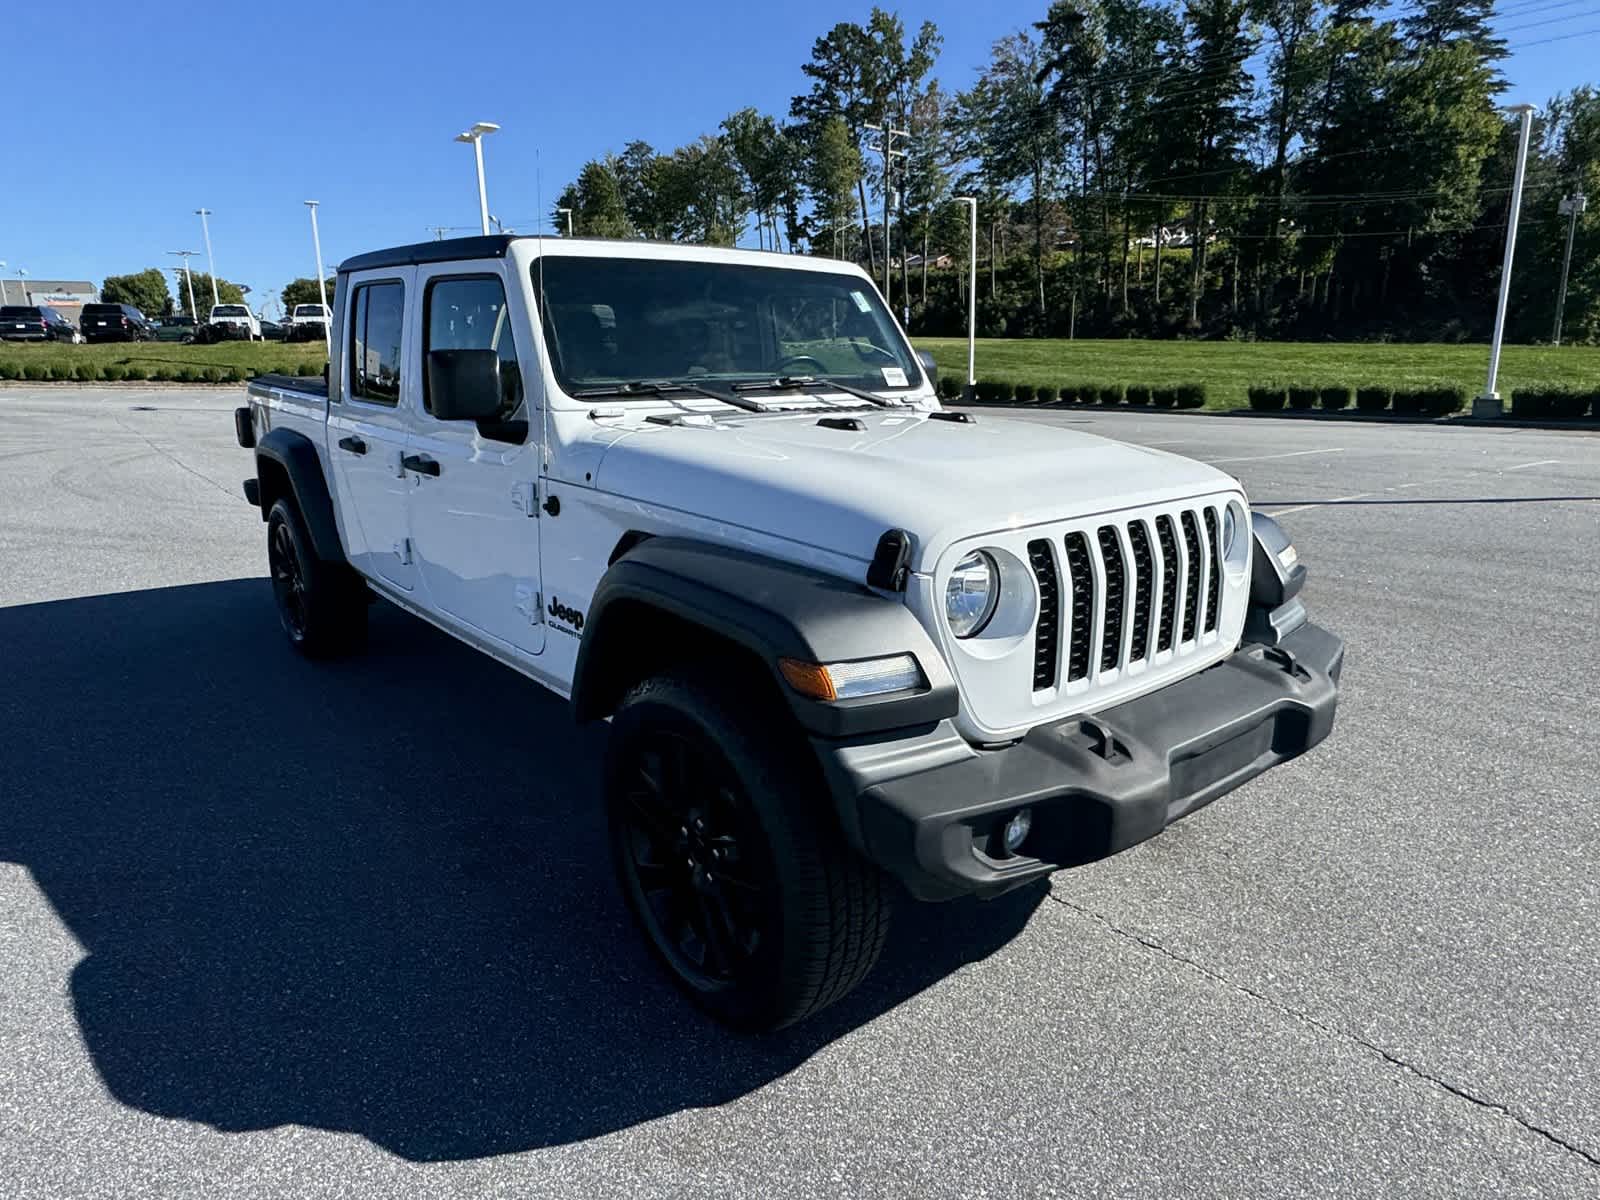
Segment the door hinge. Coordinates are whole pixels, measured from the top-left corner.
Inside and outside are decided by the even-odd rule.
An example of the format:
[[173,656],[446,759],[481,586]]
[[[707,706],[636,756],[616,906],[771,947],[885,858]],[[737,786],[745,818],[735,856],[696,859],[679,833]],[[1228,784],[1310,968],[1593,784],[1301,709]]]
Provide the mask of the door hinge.
[[512,505],[527,517],[534,518],[538,516],[536,485],[532,482],[522,482],[514,485],[512,489]]
[[399,560],[400,564],[408,566],[412,564],[412,543],[410,537],[405,537],[394,545],[394,552]]

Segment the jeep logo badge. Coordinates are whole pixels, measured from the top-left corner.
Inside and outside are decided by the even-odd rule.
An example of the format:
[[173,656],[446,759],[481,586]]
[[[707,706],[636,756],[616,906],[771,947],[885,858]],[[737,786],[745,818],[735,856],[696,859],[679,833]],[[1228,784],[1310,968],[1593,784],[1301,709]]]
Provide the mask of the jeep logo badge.
[[578,631],[582,631],[584,620],[584,614],[561,603],[558,597],[552,596],[547,607],[548,614],[555,620],[563,623]]

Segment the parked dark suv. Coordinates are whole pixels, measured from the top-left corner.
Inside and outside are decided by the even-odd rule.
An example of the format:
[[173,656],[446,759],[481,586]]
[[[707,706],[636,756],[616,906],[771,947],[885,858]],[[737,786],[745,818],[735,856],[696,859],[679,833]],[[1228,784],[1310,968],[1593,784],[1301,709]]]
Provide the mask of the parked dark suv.
[[80,320],[82,332],[89,342],[106,341],[137,341],[154,340],[157,335],[156,327],[137,308],[126,304],[104,303],[84,304]]
[[47,306],[7,306],[0,307],[0,338],[9,340],[49,341],[73,342],[77,340],[77,330],[68,319],[55,309]]

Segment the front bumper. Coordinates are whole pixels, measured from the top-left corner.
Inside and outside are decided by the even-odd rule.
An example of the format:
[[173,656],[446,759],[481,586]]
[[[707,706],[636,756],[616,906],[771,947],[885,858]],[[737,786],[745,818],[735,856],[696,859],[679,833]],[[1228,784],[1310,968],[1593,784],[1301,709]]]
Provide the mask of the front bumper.
[[[973,750],[946,729],[925,731],[899,743],[816,744],[846,827],[867,857],[898,877],[919,899],[944,899],[963,894],[996,895],[1057,870],[1108,856],[1154,836],[1172,822],[1325,739],[1332,729],[1345,647],[1339,638],[1318,626],[1304,625],[1276,646],[1247,643],[1225,661],[1155,692],[1092,715],[1041,725],[1004,750]],[[1032,830],[1017,856],[1005,856],[998,845],[999,828],[1024,805],[1033,811]]]

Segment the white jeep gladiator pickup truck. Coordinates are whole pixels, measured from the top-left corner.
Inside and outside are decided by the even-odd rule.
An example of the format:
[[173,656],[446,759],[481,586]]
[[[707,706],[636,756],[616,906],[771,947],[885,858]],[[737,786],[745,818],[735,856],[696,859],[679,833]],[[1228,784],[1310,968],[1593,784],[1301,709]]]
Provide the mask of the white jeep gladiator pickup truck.
[[878,957],[893,891],[925,900],[998,893],[1124,849],[1327,737],[1333,724],[1343,643],[1307,620],[1299,595],[1306,572],[1277,524],[1250,511],[1238,481],[1196,461],[1057,428],[940,410],[930,375],[861,269],[838,261],[681,246],[494,235],[426,243],[356,256],[339,267],[327,384],[267,375],[252,382],[235,431],[256,462],[244,491],[265,517],[271,584],[288,640],[307,656],[334,656],[360,647],[372,598],[389,600],[568,699],[577,721],[611,720],[602,789],[619,883],[655,954],[692,998],[729,1025],[765,1031],[803,1019],[852,989]]

